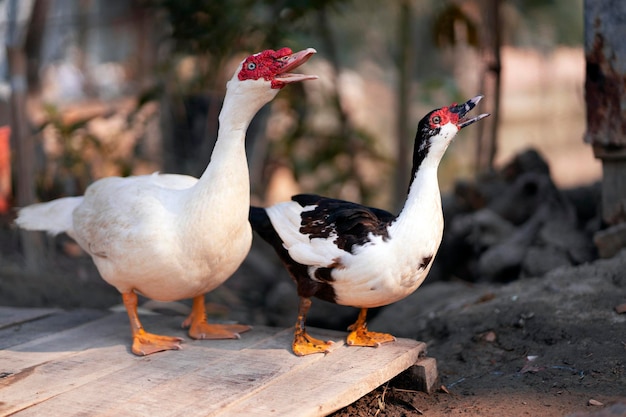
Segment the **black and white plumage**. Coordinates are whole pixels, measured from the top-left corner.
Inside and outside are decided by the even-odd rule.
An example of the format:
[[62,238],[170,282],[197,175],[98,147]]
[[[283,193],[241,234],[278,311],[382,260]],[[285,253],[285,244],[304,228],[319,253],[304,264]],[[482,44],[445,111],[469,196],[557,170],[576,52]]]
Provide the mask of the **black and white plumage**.
[[470,119],[463,118],[483,97],[477,96],[460,105],[455,104],[431,111],[419,122],[414,148],[412,173],[407,200],[399,215],[350,202],[313,195],[297,195],[292,197],[292,201],[280,203],[267,208],[251,207],[250,221],[254,230],[272,245],[297,285],[300,305],[293,346],[294,353],[301,355],[319,352],[327,352],[330,344],[313,338],[306,333],[304,323],[313,296],[338,304],[362,308],[359,318],[349,329],[347,344],[363,346],[376,346],[396,339],[388,334],[367,331],[365,320],[367,309],[386,305],[401,300],[416,290],[427,276],[442,239],[443,217],[437,175],[438,166],[447,148],[460,129],[489,115],[485,113]]

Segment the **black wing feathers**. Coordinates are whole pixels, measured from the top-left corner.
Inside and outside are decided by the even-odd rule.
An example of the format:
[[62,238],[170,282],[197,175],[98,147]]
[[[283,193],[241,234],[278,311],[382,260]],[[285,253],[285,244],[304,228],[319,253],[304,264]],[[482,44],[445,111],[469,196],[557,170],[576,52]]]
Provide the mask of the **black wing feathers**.
[[311,280],[308,274],[308,266],[300,264],[295,261],[289,256],[288,251],[284,248],[283,243],[273,226],[265,209],[257,207],[251,206],[249,214],[249,220],[254,230],[266,241],[273,247],[286,269],[297,284],[298,294],[303,297],[309,297],[316,296],[321,299],[331,302],[336,302],[335,293],[329,281],[333,281],[330,274],[331,268],[322,268],[319,276],[316,272],[319,281]]
[[366,207],[355,203],[308,194],[292,196],[292,200],[297,202],[302,206],[316,206],[314,210],[306,211],[301,214],[301,225],[300,232],[307,235],[311,238],[328,238],[334,231],[336,235],[335,243],[338,247],[349,252],[354,245],[362,245],[368,242],[370,233],[377,236],[383,236],[386,240],[388,236],[387,225],[396,217],[383,210]]
[[251,206],[249,213],[249,221],[253,229],[265,240],[270,243],[275,247],[278,245],[282,248],[282,243],[271,222],[264,208]]

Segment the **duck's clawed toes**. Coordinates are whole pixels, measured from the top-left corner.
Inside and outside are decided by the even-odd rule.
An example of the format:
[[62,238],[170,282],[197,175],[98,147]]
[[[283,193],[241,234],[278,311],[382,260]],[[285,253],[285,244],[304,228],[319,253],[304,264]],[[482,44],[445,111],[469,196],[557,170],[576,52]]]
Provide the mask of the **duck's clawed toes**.
[[194,339],[206,340],[207,339],[211,340],[224,339],[240,339],[240,334],[245,332],[251,330],[252,326],[237,324],[210,324],[206,322],[199,322],[197,323],[192,323],[189,327],[189,336]]
[[191,338],[204,340],[205,339],[215,340],[218,339],[240,339],[240,334],[250,330],[252,326],[237,324],[211,324],[207,322],[206,315],[206,309],[204,299],[204,294],[193,298],[192,310],[188,317],[182,323],[182,328],[189,328],[188,334]]
[[294,354],[298,356],[304,356],[317,353],[329,353],[331,346],[335,343],[332,341],[323,341],[312,337],[305,331],[300,332],[296,332],[292,345],[292,349]]
[[142,329],[133,336],[132,352],[137,356],[144,356],[163,351],[170,350],[178,350],[183,349],[181,345],[183,338],[158,335],[146,332]]
[[351,346],[377,347],[382,344],[392,342],[396,340],[394,336],[386,333],[372,332],[367,329],[366,317],[367,315],[367,308],[362,308],[355,323],[349,326],[348,329],[350,332],[346,339],[346,343]]
[[385,333],[372,332],[365,330],[357,331],[352,331],[348,336],[346,342],[348,345],[353,346],[377,347],[382,344],[392,342],[396,340],[396,339],[393,335]]

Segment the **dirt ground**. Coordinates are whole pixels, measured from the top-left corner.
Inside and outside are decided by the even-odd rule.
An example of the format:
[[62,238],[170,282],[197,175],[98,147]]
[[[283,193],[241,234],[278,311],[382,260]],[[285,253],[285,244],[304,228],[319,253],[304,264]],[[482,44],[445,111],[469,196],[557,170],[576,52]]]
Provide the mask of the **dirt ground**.
[[[347,407],[334,413],[335,417],[370,416],[389,417],[412,416],[597,416],[626,416],[626,313],[618,313],[626,301],[626,250],[615,257],[576,267],[560,268],[540,278],[520,279],[508,284],[470,284],[458,281],[440,281],[426,284],[407,299],[372,314],[369,328],[423,341],[428,344],[428,356],[437,359],[440,379],[439,389],[430,395],[418,391],[408,374],[403,374]],[[0,261],[0,305],[47,306],[106,308],[120,303],[119,293],[99,278],[90,260],[84,257],[69,257],[62,253],[49,261],[52,266],[45,274],[32,275],[24,271],[22,258],[16,250],[17,238],[14,233],[3,233]],[[231,298],[238,308],[248,310],[247,317],[260,317],[258,306],[251,306]],[[226,298],[236,295],[240,277],[232,277],[231,292],[220,292]],[[57,240],[52,245],[63,246],[63,239]]]
[[[428,343],[428,356],[437,358],[442,387],[432,395],[416,392],[405,376],[401,376],[337,413],[334,416],[451,416],[626,416],[626,314],[620,312],[626,302],[626,250],[615,258],[577,267],[556,270],[541,278],[524,279],[505,285],[470,286],[464,283],[442,282],[420,288],[413,296],[384,311],[372,321],[371,327],[391,329],[394,334],[405,337],[413,336]],[[403,316],[405,320],[389,320]]]

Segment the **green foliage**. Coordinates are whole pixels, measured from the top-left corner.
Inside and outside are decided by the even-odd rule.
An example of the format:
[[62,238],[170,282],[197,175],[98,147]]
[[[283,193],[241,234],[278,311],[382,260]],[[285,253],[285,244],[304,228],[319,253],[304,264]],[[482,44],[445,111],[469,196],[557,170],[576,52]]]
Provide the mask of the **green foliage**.
[[476,48],[481,47],[479,30],[476,22],[472,19],[455,3],[450,3],[440,12],[435,16],[433,26],[433,37],[438,47],[454,46],[458,43],[457,36],[457,28],[461,25],[466,33],[463,38],[466,43]]
[[320,1],[290,0],[281,1],[259,0],[149,0],[148,4],[166,11],[171,28],[171,38],[175,41],[174,49],[176,53],[186,53],[195,55],[206,54],[219,58],[226,57],[234,52],[259,50],[267,48],[276,48],[284,43],[293,44],[297,38],[313,31],[309,18],[321,9],[334,8],[347,0],[324,0]]
[[216,56],[225,56],[237,47],[245,47],[244,43],[249,42],[255,27],[259,22],[255,22],[252,5],[256,2],[252,0],[231,0],[226,2],[210,0],[154,0],[153,5],[166,10],[171,28],[171,37],[175,42],[175,50],[180,53],[197,54],[210,54]]
[[[150,123],[154,123],[156,114],[155,106],[139,107],[131,109],[116,109],[109,113],[92,113],[76,120],[66,117],[55,105],[44,105],[45,121],[39,128],[42,137],[46,144],[47,151],[43,169],[36,180],[38,196],[44,201],[63,196],[83,194],[90,183],[99,178],[98,170],[105,166],[111,172],[121,176],[132,175],[134,167],[141,159],[133,148],[146,133],[146,128]],[[104,123],[107,128],[98,128],[90,123],[100,124]],[[112,124],[105,124],[112,122],[108,118],[114,118]]]
[[[184,54],[205,58],[207,63],[195,87],[184,91],[204,91],[226,60],[235,53],[287,46],[297,49],[313,45],[328,58],[336,70],[364,59],[376,60],[391,86],[397,70],[394,61],[399,49],[397,34],[397,3],[381,4],[375,1],[351,2],[347,0],[237,0],[229,1],[205,0],[145,0],[151,5],[166,11],[173,48],[172,61]],[[338,104],[338,92],[324,104],[336,115],[332,131],[324,130],[315,131],[305,124],[307,110],[298,110],[298,106],[307,105],[306,90],[292,87],[290,94],[282,93],[281,97],[289,101],[291,110],[299,114],[296,127],[280,140],[269,145],[270,158],[290,162],[298,179],[331,169],[335,172],[331,178],[321,174],[317,189],[308,191],[333,193],[338,185],[351,179],[362,185],[355,162],[359,155],[375,161],[385,160],[376,151],[376,139],[354,126]],[[484,10],[489,1],[429,1],[412,4],[415,15],[411,17],[416,64],[414,76],[419,83],[418,97],[423,101],[436,101],[444,90],[447,97],[457,98],[458,90],[452,73],[436,49],[457,44],[460,27],[464,41],[479,49],[486,29]],[[504,41],[513,45],[552,46],[559,43],[576,44],[582,37],[582,0],[502,0]],[[362,195],[365,200],[368,194],[375,194],[376,190],[361,186]],[[315,147],[302,143],[312,141]],[[298,149],[309,149],[304,154]]]
[[[293,168],[296,179],[301,180],[307,177],[315,177],[315,188],[303,191],[342,198],[342,188],[348,183],[361,201],[370,204],[375,200],[380,204],[379,192],[389,173],[379,172],[377,184],[367,183],[362,177],[363,173],[358,161],[367,160],[370,164],[389,167],[392,161],[385,158],[377,149],[378,139],[365,130],[352,125],[340,108],[335,108],[334,115],[339,119],[337,123],[332,123],[333,130],[324,125],[321,129],[299,122],[296,128],[279,141],[271,145],[270,152],[273,159],[288,160]],[[323,106],[331,109],[337,102],[337,91],[332,91]],[[303,121],[307,119],[306,114],[309,110],[300,108]]]
[[[325,19],[329,12],[340,14],[348,0],[286,0],[277,2],[268,0],[237,0],[228,2],[211,0],[153,0],[152,5],[166,10],[171,30],[174,56],[186,54],[205,57],[213,63],[202,77],[211,78],[220,65],[235,52],[260,50],[287,46],[297,49],[314,45],[318,50],[321,37],[322,48],[333,49],[335,40]],[[308,109],[302,109],[302,103],[307,103],[305,90],[292,86],[280,95],[282,100],[289,102],[289,108],[299,114],[294,129],[270,148],[269,160],[289,161],[297,178],[315,174],[321,170],[333,173],[320,179],[314,188],[305,191],[335,195],[338,187],[349,181],[357,183],[364,198],[374,191],[363,186],[354,167],[356,157],[363,156],[377,160],[381,159],[374,149],[376,140],[366,133],[352,126],[341,108],[337,89],[331,92],[327,104],[339,122],[334,130],[315,131],[305,122]],[[309,149],[304,158],[296,149]],[[206,80],[197,84],[206,86],[212,83]]]
[[508,0],[518,13],[521,23],[514,33],[510,34],[512,43],[515,45],[548,48],[557,45],[582,45],[584,27],[583,22],[583,0]]
[[63,116],[54,105],[45,105],[46,121],[40,128],[42,130],[48,128],[52,130],[52,137],[58,142],[56,147],[61,151],[57,153],[53,153],[46,162],[47,168],[37,181],[38,187],[38,194],[46,200],[60,196],[82,194],[93,178],[91,174],[91,164],[85,158],[85,152],[87,148],[93,148],[100,152],[105,151],[99,138],[89,133],[86,127],[91,118],[82,119],[72,122],[64,122]]

